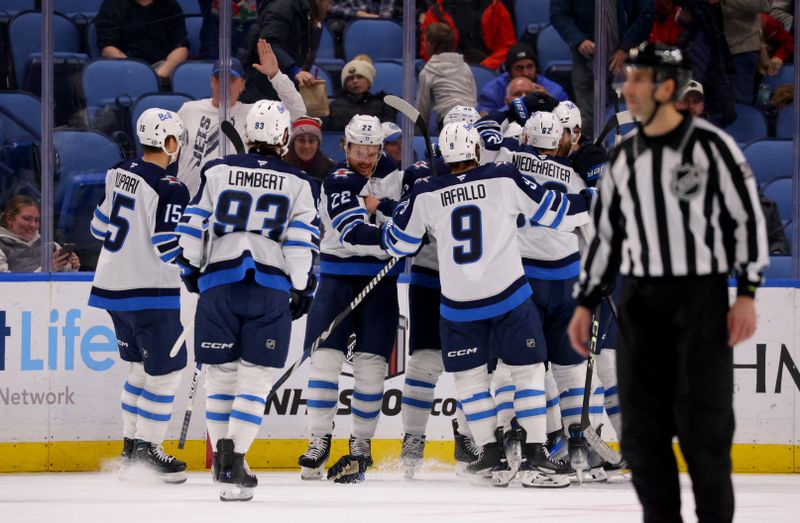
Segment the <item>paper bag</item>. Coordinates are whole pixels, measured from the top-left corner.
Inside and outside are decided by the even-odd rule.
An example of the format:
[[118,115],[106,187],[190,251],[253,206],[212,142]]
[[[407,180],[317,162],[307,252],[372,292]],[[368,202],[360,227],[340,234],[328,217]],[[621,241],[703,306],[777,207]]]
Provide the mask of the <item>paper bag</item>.
[[312,87],[300,86],[299,91],[306,107],[306,115],[314,117],[319,117],[328,116],[330,112],[329,107],[329,103],[326,91],[326,81],[317,79]]

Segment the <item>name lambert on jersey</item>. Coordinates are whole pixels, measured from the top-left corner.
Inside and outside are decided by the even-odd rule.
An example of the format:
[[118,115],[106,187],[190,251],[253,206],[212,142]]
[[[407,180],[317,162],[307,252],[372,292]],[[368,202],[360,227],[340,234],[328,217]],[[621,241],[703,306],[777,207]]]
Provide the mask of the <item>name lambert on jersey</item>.
[[476,200],[486,198],[486,187],[482,184],[476,184],[478,185],[462,186],[458,186],[440,193],[441,203],[443,207],[457,203]]
[[[115,176],[114,187],[124,190],[131,193],[136,193],[138,187],[141,180],[128,175],[122,172],[118,171]],[[132,167],[136,166],[134,164]]]
[[235,171],[230,170],[228,184],[233,185],[255,187],[273,190],[282,190],[286,178],[279,174],[272,172],[246,171]]
[[549,162],[540,160],[527,155],[515,154],[513,157],[513,162],[520,171],[532,174],[540,174],[561,181],[565,183],[569,183],[572,171],[568,168],[560,165],[554,162]]

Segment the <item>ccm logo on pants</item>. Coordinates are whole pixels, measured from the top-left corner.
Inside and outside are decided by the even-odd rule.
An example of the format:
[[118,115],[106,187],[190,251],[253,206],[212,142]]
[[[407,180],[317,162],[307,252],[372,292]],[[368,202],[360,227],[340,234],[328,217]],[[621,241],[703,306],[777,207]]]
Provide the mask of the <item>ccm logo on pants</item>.
[[201,342],[201,348],[212,349],[229,349],[233,348],[233,343],[209,342]]
[[449,358],[464,356],[477,353],[477,347],[472,348],[456,350],[447,352],[447,357],[451,357]]

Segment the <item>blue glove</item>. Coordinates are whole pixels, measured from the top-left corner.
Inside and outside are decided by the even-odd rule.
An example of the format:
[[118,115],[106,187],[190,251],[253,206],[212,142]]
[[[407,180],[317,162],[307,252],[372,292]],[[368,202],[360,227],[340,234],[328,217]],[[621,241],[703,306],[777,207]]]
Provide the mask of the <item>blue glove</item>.
[[181,253],[175,260],[176,266],[177,264],[181,272],[180,276],[187,290],[191,293],[199,294],[198,277],[199,279],[199,270],[193,266],[191,264]]
[[290,291],[290,309],[292,317],[292,321],[298,319],[308,313],[312,302],[314,293],[316,288],[317,280],[313,273],[309,275],[307,286],[304,290],[299,290],[292,288]]
[[510,121],[516,121],[519,125],[524,126],[529,116],[537,112],[551,112],[555,109],[559,102],[547,93],[532,93],[525,96],[514,99],[511,103],[506,113],[507,117]]

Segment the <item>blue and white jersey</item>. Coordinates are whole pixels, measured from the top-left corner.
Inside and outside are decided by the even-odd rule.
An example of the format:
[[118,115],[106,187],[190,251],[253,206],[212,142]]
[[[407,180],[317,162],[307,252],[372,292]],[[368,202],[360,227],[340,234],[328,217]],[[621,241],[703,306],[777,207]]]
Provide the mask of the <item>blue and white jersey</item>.
[[179,253],[178,240],[174,230],[189,200],[189,193],[186,186],[157,165],[138,158],[132,158],[121,162],[107,172],[104,199],[96,208],[90,226],[90,233],[103,243],[94,277],[88,305],[108,310],[127,311],[150,309],[179,309],[180,271],[172,262]]
[[399,204],[392,225],[383,231],[389,254],[397,257],[413,255],[419,247],[425,234],[432,235],[436,240],[442,295],[440,309],[442,317],[455,322],[474,321],[494,317],[508,312],[529,298],[532,292],[524,274],[517,240],[517,216],[521,213],[548,227],[570,230],[589,222],[588,205],[583,196],[567,195],[557,191],[549,191],[522,176],[511,163],[484,165],[458,175],[449,174],[427,178],[415,184],[410,199]]
[[[320,274],[325,275],[350,276],[374,276],[383,268],[389,256],[380,248],[380,225],[390,218],[401,196],[403,175],[391,158],[382,154],[372,175],[368,178],[348,169],[344,163],[339,164],[328,174],[323,182],[320,203],[320,216],[325,231],[321,245]],[[365,206],[363,196],[372,195],[382,200],[375,214],[370,216]],[[400,271],[399,265],[393,275]]]
[[[319,251],[319,226],[317,206],[318,196],[316,183],[302,170],[286,163],[279,158],[250,154],[234,154],[206,163],[201,172],[200,187],[176,229],[180,237],[180,245],[187,260],[202,271],[197,283],[201,292],[213,287],[243,280],[249,270],[253,270],[256,282],[263,286],[288,292],[290,288],[305,289],[315,253]],[[204,231],[208,232],[205,246]]]
[[[562,280],[577,277],[580,271],[579,239],[575,233],[555,230],[542,227],[535,223],[528,221],[520,224],[518,239],[526,275],[530,278],[549,280]],[[533,146],[519,144],[516,140],[505,139],[499,151],[497,159],[513,163],[522,174],[547,189],[574,194],[594,185],[594,180],[588,180],[575,172],[568,158],[543,155]]]

